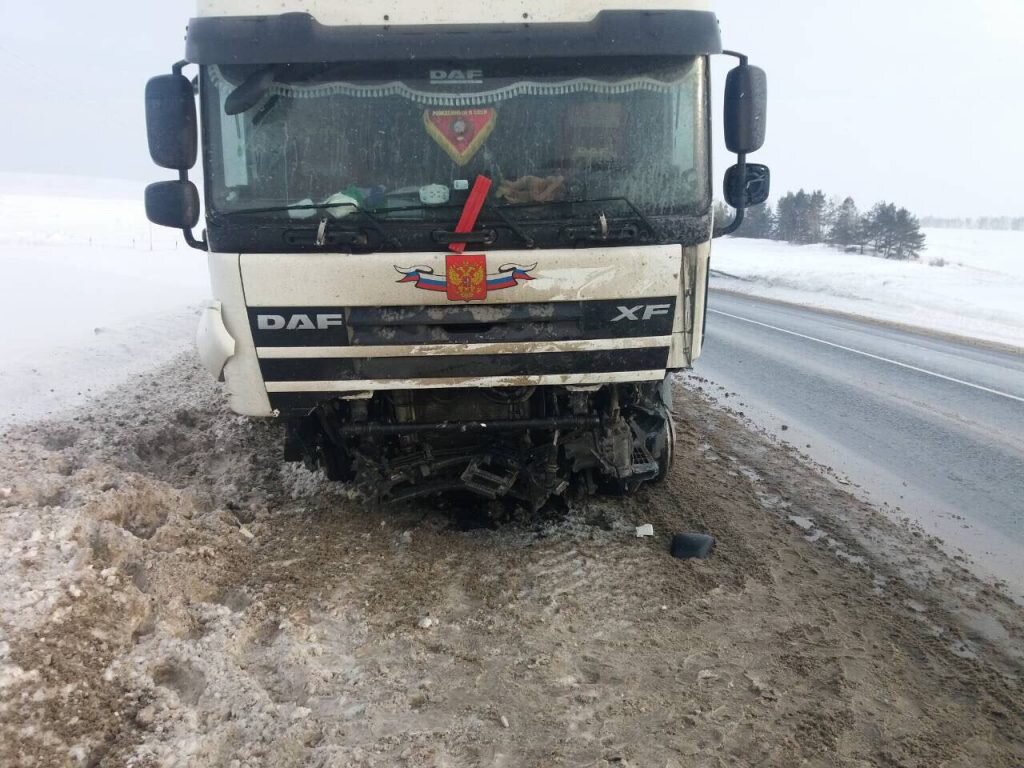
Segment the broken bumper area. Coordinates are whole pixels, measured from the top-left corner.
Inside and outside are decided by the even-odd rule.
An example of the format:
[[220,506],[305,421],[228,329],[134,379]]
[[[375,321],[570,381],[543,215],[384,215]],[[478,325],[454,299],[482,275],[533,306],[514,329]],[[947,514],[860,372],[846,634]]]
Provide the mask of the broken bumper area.
[[629,493],[664,474],[671,459],[669,412],[664,398],[665,382],[622,384],[591,388],[539,387],[440,391],[417,390],[376,393],[370,400],[327,402],[304,417],[289,419],[286,459],[305,462],[310,469],[322,468],[330,479],[347,483],[364,497],[377,503],[395,502],[465,490],[488,500],[504,499],[533,511],[575,486],[582,491]]

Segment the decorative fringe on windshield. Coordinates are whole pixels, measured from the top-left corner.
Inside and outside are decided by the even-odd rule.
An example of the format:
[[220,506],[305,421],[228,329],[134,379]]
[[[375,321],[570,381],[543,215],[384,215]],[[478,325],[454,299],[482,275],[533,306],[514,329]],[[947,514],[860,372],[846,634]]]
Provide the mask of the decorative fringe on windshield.
[[[336,96],[359,98],[381,98],[398,96],[423,105],[463,107],[492,105],[499,102],[522,96],[554,96],[585,92],[606,95],[615,95],[639,91],[670,92],[679,86],[679,82],[667,82],[649,77],[639,77],[621,81],[608,82],[585,78],[552,83],[542,83],[530,81],[515,82],[505,87],[489,91],[463,94],[422,92],[398,81],[376,85],[363,85],[339,82],[309,85],[297,84],[293,85],[275,84],[268,90],[268,94],[286,98],[309,99]],[[217,86],[226,83],[218,67],[210,67],[211,79]]]

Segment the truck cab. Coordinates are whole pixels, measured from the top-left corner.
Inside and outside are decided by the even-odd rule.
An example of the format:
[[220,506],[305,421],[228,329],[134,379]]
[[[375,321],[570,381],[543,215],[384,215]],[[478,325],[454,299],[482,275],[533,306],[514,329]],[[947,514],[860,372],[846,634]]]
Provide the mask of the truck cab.
[[[188,244],[207,251],[214,299],[204,310],[198,340],[202,362],[224,383],[231,409],[240,414],[284,421],[287,454],[382,502],[462,490],[535,508],[573,489],[627,492],[665,476],[672,459],[671,375],[698,359],[703,339],[711,241],[716,234],[712,211],[710,59],[722,51],[717,17],[699,0],[672,0],[651,9],[643,0],[552,0],[461,4],[419,0],[343,3],[326,0],[202,0],[188,28],[186,59],[146,86],[150,155],[179,177],[147,188],[147,212],[153,222],[182,229]],[[768,197],[768,170],[745,160],[764,141],[765,75],[740,57],[726,88],[726,139],[739,161],[727,174],[724,198],[739,211]],[[188,177],[201,155],[205,188],[202,195]],[[205,232],[194,235],[204,208]]]

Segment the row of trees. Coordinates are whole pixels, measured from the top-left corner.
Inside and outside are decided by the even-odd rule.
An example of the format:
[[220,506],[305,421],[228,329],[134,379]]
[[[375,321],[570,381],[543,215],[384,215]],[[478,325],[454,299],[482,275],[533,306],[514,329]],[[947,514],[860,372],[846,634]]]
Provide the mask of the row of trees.
[[809,193],[802,190],[788,193],[774,207],[767,203],[747,210],[744,222],[735,236],[740,237],[781,240],[797,244],[825,243],[847,250],[857,250],[862,253],[868,248],[880,256],[893,259],[916,259],[925,248],[925,237],[921,230],[919,220],[907,210],[890,203],[879,202],[863,215],[850,196],[840,202],[837,198],[828,199],[820,189]]
[[936,217],[922,217],[922,223],[923,227],[968,229],[1024,231],[1024,217],[1005,217],[952,218]]

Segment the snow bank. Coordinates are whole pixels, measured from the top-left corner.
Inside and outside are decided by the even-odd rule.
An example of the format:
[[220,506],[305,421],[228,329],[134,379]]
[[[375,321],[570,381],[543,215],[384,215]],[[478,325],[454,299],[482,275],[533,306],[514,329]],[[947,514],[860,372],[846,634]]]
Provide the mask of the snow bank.
[[796,246],[771,241],[731,238],[718,241],[713,255],[714,287],[968,337],[1024,347],[1024,233],[1016,232],[927,229],[928,247],[919,262],[895,262],[868,255],[848,254],[823,246]]
[[141,184],[117,181],[0,175],[0,327],[0,421],[42,415],[113,386],[131,373],[151,367],[187,348],[194,333],[196,308],[209,292],[204,255],[185,246],[176,232],[150,226],[144,215]]

